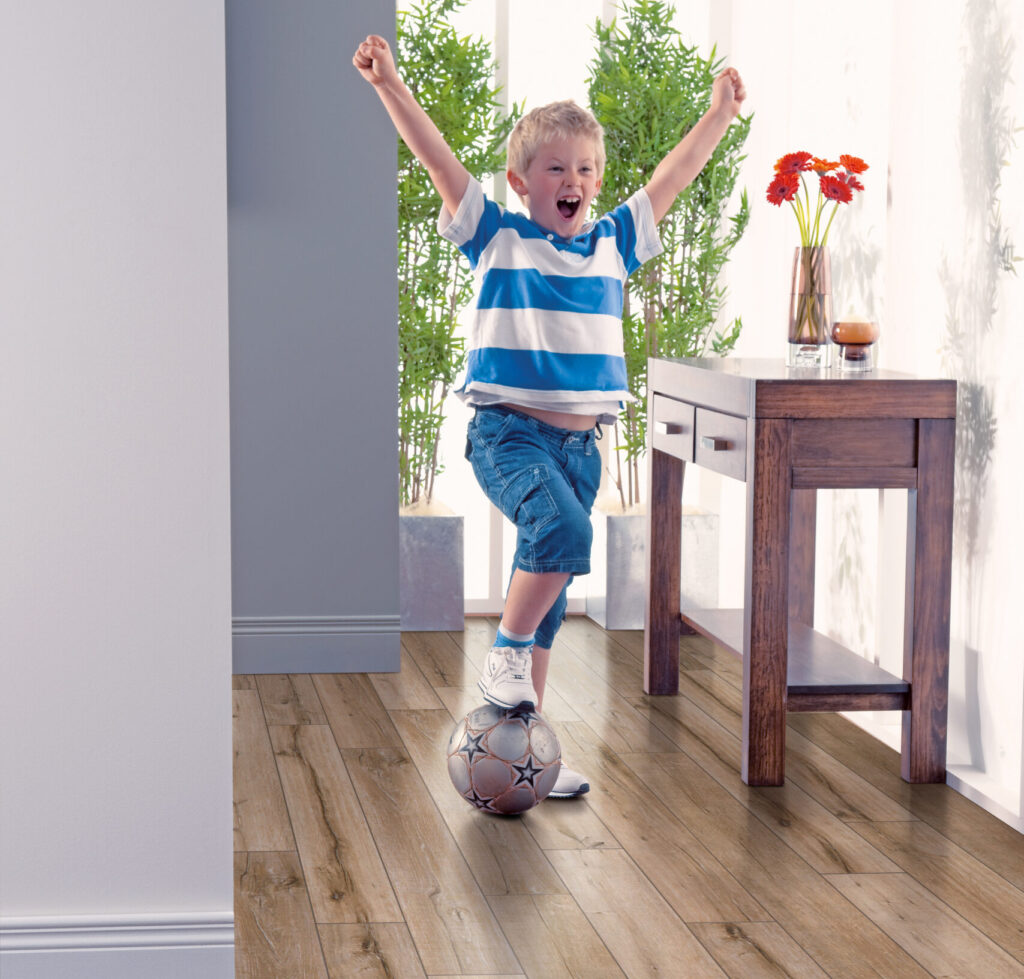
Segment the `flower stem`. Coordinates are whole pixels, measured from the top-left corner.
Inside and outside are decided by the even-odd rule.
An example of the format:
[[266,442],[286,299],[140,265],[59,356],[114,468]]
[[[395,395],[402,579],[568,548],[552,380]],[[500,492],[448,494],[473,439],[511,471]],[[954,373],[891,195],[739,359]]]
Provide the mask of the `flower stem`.
[[839,206],[838,200],[833,207],[832,212],[826,225],[824,233],[821,242],[822,246],[826,245],[829,232],[831,225]]
[[798,223],[798,228],[801,238],[801,243],[804,247],[808,244],[807,240],[808,236],[807,228],[802,206],[799,197],[795,197],[791,204]]

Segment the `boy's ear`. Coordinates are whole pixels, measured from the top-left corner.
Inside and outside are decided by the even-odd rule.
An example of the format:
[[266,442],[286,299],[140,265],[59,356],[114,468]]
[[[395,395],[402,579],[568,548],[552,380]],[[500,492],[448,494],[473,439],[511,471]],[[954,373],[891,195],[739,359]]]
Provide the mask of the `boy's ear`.
[[506,176],[509,185],[520,198],[525,198],[527,192],[527,188],[524,180],[511,169],[507,169]]

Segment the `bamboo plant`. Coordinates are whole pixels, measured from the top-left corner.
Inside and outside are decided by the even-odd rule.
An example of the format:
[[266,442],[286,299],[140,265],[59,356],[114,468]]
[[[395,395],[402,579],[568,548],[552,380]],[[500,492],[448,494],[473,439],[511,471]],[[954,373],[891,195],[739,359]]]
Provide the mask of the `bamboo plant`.
[[[624,509],[640,501],[639,467],[646,448],[647,361],[649,357],[701,356],[711,352],[722,356],[734,347],[743,325],[739,317],[722,329],[715,329],[725,293],[718,276],[749,221],[749,206],[745,189],[733,214],[725,213],[737,181],[752,116],[740,116],[730,127],[706,167],[677,200],[658,228],[665,252],[647,264],[628,281],[623,320],[629,390],[638,400],[623,409],[616,427],[616,453],[612,475]],[[609,25],[595,24],[597,48],[590,70],[589,95],[592,110],[604,128],[608,160],[597,205],[599,214],[617,205],[646,184],[658,163],[699,120],[710,105],[713,80],[723,66],[714,49],[706,60],[695,47],[686,45],[672,23],[674,8],[661,0],[635,0],[623,4],[620,17]]]
[[[444,469],[438,450],[445,400],[465,361],[464,341],[457,331],[458,314],[470,297],[472,277],[465,258],[437,233],[436,222],[442,203],[425,169],[400,139],[398,170],[399,402],[400,500],[403,506],[431,502],[435,477]],[[504,144],[515,121],[515,110],[507,118],[499,102],[499,91],[492,84],[494,69],[490,46],[485,40],[459,36],[448,17],[467,0],[424,0],[397,15],[397,45],[404,81],[441,131],[458,158],[475,178],[481,179],[505,167]]]

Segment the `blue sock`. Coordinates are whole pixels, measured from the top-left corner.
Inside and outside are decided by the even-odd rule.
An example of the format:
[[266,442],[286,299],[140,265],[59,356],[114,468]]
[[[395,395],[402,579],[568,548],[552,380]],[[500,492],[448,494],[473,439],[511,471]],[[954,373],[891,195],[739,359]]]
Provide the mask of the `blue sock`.
[[499,624],[494,644],[494,646],[501,647],[532,647],[534,643],[534,633],[524,635],[513,633],[505,629],[503,625]]

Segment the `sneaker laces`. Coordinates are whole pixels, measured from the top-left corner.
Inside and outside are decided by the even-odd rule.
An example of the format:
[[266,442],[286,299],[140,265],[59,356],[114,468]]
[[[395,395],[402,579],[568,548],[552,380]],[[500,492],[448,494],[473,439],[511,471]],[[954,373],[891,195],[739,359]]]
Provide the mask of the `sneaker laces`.
[[527,680],[531,665],[530,654],[527,647],[507,647],[505,654],[506,664],[512,679],[523,681]]

